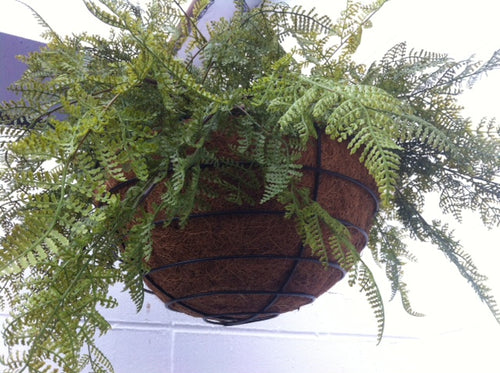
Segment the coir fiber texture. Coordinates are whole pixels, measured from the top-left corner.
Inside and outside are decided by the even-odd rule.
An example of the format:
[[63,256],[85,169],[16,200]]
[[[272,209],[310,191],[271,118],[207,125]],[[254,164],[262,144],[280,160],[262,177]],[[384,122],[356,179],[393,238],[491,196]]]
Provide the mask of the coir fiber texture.
[[[346,269],[341,268],[334,257],[330,256],[328,264],[323,263],[313,255],[308,247],[303,247],[293,219],[284,219],[284,207],[276,202],[236,205],[221,198],[210,203],[210,210],[195,211],[184,228],[174,224],[165,227],[159,219],[153,232],[153,253],[148,263],[152,271],[145,277],[145,283],[170,309],[203,318],[209,322],[226,325],[234,325],[267,319],[288,311],[295,310],[309,303],[329,289],[343,277]],[[351,155],[345,144],[332,141],[324,134],[312,142],[300,162],[303,166],[301,185],[310,189],[312,198],[318,202],[333,216],[347,226],[351,234],[351,241],[359,252],[367,244],[367,235],[378,207],[378,194],[375,182],[361,163],[357,154]],[[145,200],[146,209],[161,195],[162,186],[158,186]],[[219,171],[208,168],[206,181],[211,179]],[[115,185],[113,189],[118,190],[120,186]]]

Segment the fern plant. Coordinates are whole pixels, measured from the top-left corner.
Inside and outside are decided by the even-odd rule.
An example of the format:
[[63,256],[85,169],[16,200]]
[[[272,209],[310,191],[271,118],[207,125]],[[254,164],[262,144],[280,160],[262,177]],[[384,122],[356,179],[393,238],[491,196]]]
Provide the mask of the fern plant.
[[[186,224],[201,195],[217,198],[222,194],[237,203],[247,198],[238,185],[216,180],[218,190],[211,189],[202,175],[202,164],[220,165],[232,161],[207,145],[216,132],[240,139],[231,151],[260,166],[265,178],[259,203],[275,199],[286,206],[287,217],[297,222],[297,229],[306,244],[324,259],[334,250],[344,268],[351,268],[349,282],[360,287],[373,307],[381,338],[384,325],[383,298],[369,266],[350,244],[347,229],[298,187],[302,173],[297,163],[309,140],[323,131],[336,141],[347,143],[352,152],[361,151],[361,160],[377,182],[382,205],[370,235],[369,249],[378,263],[384,267],[394,295],[400,294],[404,308],[414,315],[403,274],[404,263],[415,256],[404,237],[433,243],[454,264],[499,322],[500,313],[483,277],[447,227],[424,219],[422,214],[426,193],[438,193],[442,210],[460,221],[463,209],[478,211],[485,225],[496,228],[500,223],[500,129],[493,120],[474,124],[462,116],[456,97],[482,74],[500,66],[500,50],[485,64],[469,60],[455,61],[444,55],[407,49],[406,44],[398,44],[370,66],[356,64],[352,58],[373,15],[385,4],[383,0],[364,5],[350,0],[337,22],[300,7],[266,3],[248,13],[242,7],[230,22],[223,20],[211,26],[209,40],[195,27],[204,2],[189,15],[180,10],[175,0],[153,0],[147,9],[139,10],[124,0],[83,0],[92,15],[115,29],[109,38],[85,34],[61,38],[36,14],[46,29],[47,47],[22,59],[29,67],[21,79],[9,88],[23,95],[19,101],[2,103],[0,134],[2,151],[0,221],[2,230],[0,258],[1,306],[12,311],[2,336],[12,352],[1,361],[9,372],[81,371],[89,365],[94,372],[112,372],[112,365],[96,346],[96,338],[111,328],[98,309],[117,307],[117,301],[107,293],[112,284],[123,283],[140,311],[144,297],[143,280],[152,248],[151,235],[156,215],[161,214],[166,223]],[[137,213],[144,194],[157,183],[165,183],[164,194],[153,212]],[[108,180],[126,181],[131,173],[139,180],[123,198],[109,191]],[[291,36],[297,45],[288,53],[280,43]],[[183,61],[173,57],[183,44],[189,56]],[[325,240],[321,229],[327,225],[331,236]],[[124,229],[128,229],[127,246],[122,247]],[[192,64],[196,57],[201,59],[203,67]]]

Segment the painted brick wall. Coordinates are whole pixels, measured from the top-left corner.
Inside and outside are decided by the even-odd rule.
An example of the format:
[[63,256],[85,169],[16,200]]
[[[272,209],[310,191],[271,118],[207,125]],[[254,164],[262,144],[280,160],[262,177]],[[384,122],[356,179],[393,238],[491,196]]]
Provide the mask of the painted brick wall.
[[[120,299],[120,307],[104,313],[114,329],[99,340],[99,346],[111,360],[117,373],[339,373],[403,373],[442,372],[467,373],[471,372],[498,373],[498,365],[494,362],[500,340],[498,333],[488,337],[481,328],[467,332],[466,339],[462,330],[457,329],[441,335],[425,332],[426,325],[430,320],[410,318],[394,323],[394,312],[390,310],[389,329],[380,345],[376,345],[376,338],[372,333],[375,329],[370,311],[355,289],[349,289],[344,282],[334,288],[335,292],[323,296],[313,304],[298,311],[283,315],[276,319],[247,326],[233,327],[221,327],[209,325],[193,318],[169,311],[153,296],[147,296],[144,309],[136,315],[135,307],[117,287],[111,293]],[[6,350],[0,346],[0,353]]]
[[[332,292],[319,299],[315,304],[268,321],[236,327],[226,327],[214,326],[184,315],[167,310],[154,296],[148,296],[143,311],[135,315],[135,308],[124,294],[115,289],[113,293],[121,297],[121,305],[119,309],[105,312],[114,329],[100,341],[103,350],[109,353],[118,372],[179,373],[221,373],[314,372],[318,373],[397,372],[419,372],[419,358],[414,349],[422,350],[422,339],[409,336],[410,331],[401,331],[406,334],[388,334],[380,346],[376,346],[375,327],[371,312],[361,299],[351,298]],[[345,284],[338,286],[350,292]]]

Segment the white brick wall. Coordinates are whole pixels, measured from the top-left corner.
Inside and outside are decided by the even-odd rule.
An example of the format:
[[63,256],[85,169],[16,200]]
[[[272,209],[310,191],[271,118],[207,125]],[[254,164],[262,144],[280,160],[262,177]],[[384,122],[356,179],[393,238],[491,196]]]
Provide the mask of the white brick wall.
[[[157,301],[154,296],[148,296],[143,311],[138,315],[134,315],[134,306],[124,299],[119,310],[108,311],[107,315],[113,326],[113,331],[99,341],[102,349],[111,355],[117,372],[180,373],[220,373],[315,372],[319,373],[396,372],[419,372],[418,367],[407,367],[413,355],[411,346],[418,346],[421,341],[417,338],[406,335],[388,335],[380,346],[376,346],[375,328],[372,316],[362,317],[365,312],[370,313],[367,307],[355,307],[358,301],[350,300],[339,294],[332,293],[297,312],[293,312],[268,321],[236,327],[226,327],[214,326],[184,315],[166,310],[161,302]],[[407,352],[399,356],[389,356],[396,350]]]
[[435,305],[438,309],[431,309],[427,318],[414,318],[403,315],[398,304],[389,304],[386,336],[380,345],[376,346],[375,324],[369,308],[355,289],[349,289],[345,282],[335,286],[330,293],[321,297],[312,305],[268,321],[236,327],[218,327],[166,309],[154,296],[148,294],[143,311],[138,314],[126,295],[117,288],[111,291],[120,301],[119,308],[103,312],[114,328],[99,340],[99,346],[111,360],[117,373],[306,373],[403,373],[442,372],[467,373],[471,372],[498,373],[497,352],[500,341],[499,327],[486,312],[477,313],[477,309],[484,311],[478,301],[476,309],[471,309],[471,318],[479,316],[473,325],[465,318],[463,324],[448,320],[468,316],[460,313],[475,299],[473,294],[464,293],[463,299],[454,299],[452,304]]
[[[125,294],[114,291],[121,299],[120,309],[105,312],[114,329],[98,343],[111,358],[117,373],[273,373],[277,372],[296,373],[308,372],[323,373],[376,373],[467,372],[498,373],[498,367],[494,362],[500,342],[500,333],[497,325],[485,311],[483,320],[478,320],[475,327],[446,324],[447,315],[462,302],[467,305],[474,297],[473,293],[448,305],[440,305],[442,313],[431,310],[428,318],[414,318],[403,314],[398,304],[388,304],[388,315],[386,335],[380,345],[376,345],[375,324],[371,311],[356,289],[350,289],[345,282],[333,288],[332,292],[321,297],[312,305],[268,321],[236,327],[218,327],[166,309],[154,296],[147,296],[144,310],[137,316],[134,306],[128,301]],[[457,314],[465,308],[457,308]]]
[[[329,293],[322,296],[314,303],[271,320],[237,327],[223,327],[211,325],[197,319],[165,309],[164,305],[152,295],[147,295],[144,308],[138,315],[126,294],[114,289],[112,293],[120,299],[120,308],[104,312],[114,329],[100,341],[100,346],[111,357],[117,373],[264,373],[272,372],[295,373],[313,372],[318,373],[403,373],[442,372],[467,373],[471,372],[498,373],[497,352],[500,341],[500,328],[466,283],[439,254],[431,254],[424,245],[418,249],[424,254],[418,266],[410,266],[407,271],[416,310],[428,314],[423,318],[410,317],[402,309],[398,299],[385,305],[387,315],[385,336],[380,345],[376,344],[376,325],[371,309],[357,288],[350,288],[345,280],[334,286]],[[483,234],[484,242],[494,242],[495,231]],[[496,288],[500,277],[493,275],[491,285]],[[369,253],[365,253],[365,260],[369,260]]]

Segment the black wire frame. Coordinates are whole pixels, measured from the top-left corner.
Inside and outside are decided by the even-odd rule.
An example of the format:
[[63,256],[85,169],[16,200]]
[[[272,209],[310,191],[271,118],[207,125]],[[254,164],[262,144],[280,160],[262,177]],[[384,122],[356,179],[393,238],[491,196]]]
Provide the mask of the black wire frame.
[[[301,298],[307,303],[313,302],[317,297],[311,294],[296,292],[286,292],[284,290],[293,277],[292,275],[297,265],[302,262],[307,262],[316,264],[320,267],[324,267],[325,264],[314,258],[306,258],[298,256],[268,255],[243,255],[241,256],[222,256],[196,259],[174,263],[153,269],[145,276],[148,282],[156,288],[162,294],[171,300],[165,303],[167,308],[177,311],[173,306],[178,305],[182,306],[182,308],[201,316],[206,322],[226,326],[232,326],[270,319],[279,315],[279,312],[273,312],[268,310],[282,297],[290,297]],[[293,261],[294,265],[287,277],[287,281],[284,282],[277,291],[263,290],[246,290],[228,291],[222,290],[193,294],[176,298],[156,283],[151,275],[157,272],[168,270],[172,268],[208,262],[233,261],[239,260],[266,260]],[[192,307],[186,302],[196,299],[217,296],[221,295],[228,296],[255,295],[273,296],[272,300],[262,309],[257,312],[231,313],[208,314],[202,310]],[[337,263],[329,262],[327,264],[329,268],[341,271],[343,278],[345,271]]]
[[[226,326],[233,326],[271,319],[277,316],[281,313],[272,311],[272,307],[281,297],[293,297],[302,299],[304,305],[313,302],[317,297],[312,294],[284,291],[292,279],[300,263],[306,262],[313,263],[324,268],[325,263],[317,259],[303,256],[305,249],[304,245],[300,245],[297,256],[265,255],[259,255],[223,256],[193,259],[170,264],[151,269],[149,273],[144,276],[146,281],[169,300],[164,304],[169,310],[180,311],[177,306],[199,316],[209,323]],[[278,290],[261,289],[253,290],[216,290],[209,292],[185,295],[180,297],[176,297],[157,283],[154,279],[153,274],[175,268],[184,267],[201,263],[224,261],[232,261],[247,260],[284,260],[293,262],[292,267]],[[210,314],[189,304],[190,300],[221,296],[261,295],[270,296],[270,301],[262,308],[256,312],[245,312]],[[374,203],[374,215],[379,211],[379,199],[376,193],[360,181],[343,174],[323,169],[321,163],[322,146],[321,135],[318,135],[316,145],[316,167],[308,166],[303,166],[303,169],[314,172],[313,200],[317,200],[321,174],[345,180],[363,190],[370,196]],[[234,215],[265,214],[279,214],[284,215],[284,211],[241,211],[225,211],[211,212],[191,215],[189,219]],[[368,232],[348,221],[337,219],[348,228],[356,231],[364,237],[364,247],[368,242]],[[342,278],[347,273],[338,263],[329,261],[327,265],[330,270],[340,271]],[[158,227],[164,224],[163,220],[155,223]]]

